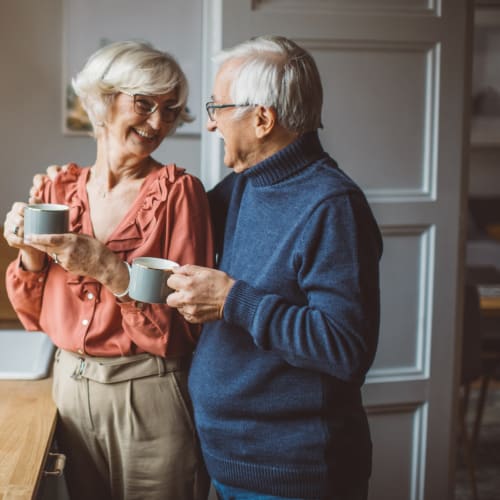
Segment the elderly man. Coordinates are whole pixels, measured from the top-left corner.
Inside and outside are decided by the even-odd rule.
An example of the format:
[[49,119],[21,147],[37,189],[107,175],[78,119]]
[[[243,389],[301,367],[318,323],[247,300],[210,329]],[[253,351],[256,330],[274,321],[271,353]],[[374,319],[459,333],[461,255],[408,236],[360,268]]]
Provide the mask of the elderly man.
[[258,37],[221,54],[211,102],[207,102],[208,130],[218,132],[224,140],[226,165],[234,170],[210,193],[212,212],[217,237],[218,269],[183,265],[168,281],[175,291],[166,302],[180,311],[188,321],[206,323],[192,363],[189,385],[195,411],[195,420],[206,464],[220,499],[273,499],[280,498],[350,500],[366,499],[371,468],[371,439],[360,390],[376,352],[379,323],[379,261],[382,250],[381,235],[363,193],[322,148],[316,131],[321,125],[322,88],[318,70],[310,54],[284,37]]

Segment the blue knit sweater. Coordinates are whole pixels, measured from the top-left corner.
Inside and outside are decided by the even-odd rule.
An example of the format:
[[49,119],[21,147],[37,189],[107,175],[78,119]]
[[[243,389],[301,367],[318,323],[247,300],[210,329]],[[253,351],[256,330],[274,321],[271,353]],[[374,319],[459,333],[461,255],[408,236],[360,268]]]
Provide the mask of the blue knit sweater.
[[237,280],[225,303],[223,320],[205,324],[192,364],[189,385],[195,411],[195,420],[208,470],[211,476],[220,482],[249,490],[287,497],[324,498],[369,477],[371,468],[371,440],[359,390],[376,352],[379,322],[379,286],[378,267],[382,246],[379,230],[362,192],[323,150],[315,132],[304,135],[283,150],[240,174],[227,176],[210,194],[219,245],[219,267]]

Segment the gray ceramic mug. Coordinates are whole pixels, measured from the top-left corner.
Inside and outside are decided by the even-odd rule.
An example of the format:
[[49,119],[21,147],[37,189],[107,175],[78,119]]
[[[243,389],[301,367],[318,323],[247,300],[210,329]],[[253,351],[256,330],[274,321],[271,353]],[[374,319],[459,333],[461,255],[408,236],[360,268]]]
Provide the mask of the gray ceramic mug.
[[69,207],[61,204],[43,203],[45,204],[31,204],[26,206],[24,212],[24,237],[34,234],[61,234],[69,232]]
[[167,281],[172,273],[172,268],[179,267],[178,263],[166,259],[151,257],[140,257],[133,260],[130,270],[130,280],[128,294],[132,299],[142,302],[151,303],[165,303],[167,297],[173,290],[167,286]]

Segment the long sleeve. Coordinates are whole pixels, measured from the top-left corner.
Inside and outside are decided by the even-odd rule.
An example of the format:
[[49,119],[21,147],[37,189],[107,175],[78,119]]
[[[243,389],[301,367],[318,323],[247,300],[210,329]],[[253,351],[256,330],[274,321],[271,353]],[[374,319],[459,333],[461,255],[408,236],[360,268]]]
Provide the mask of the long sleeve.
[[10,301],[24,327],[29,331],[33,331],[40,330],[39,318],[42,302],[42,298],[47,272],[47,268],[40,272],[33,272],[27,271],[22,268],[19,254],[18,257],[8,265],[6,272],[5,279],[7,293]]
[[[346,381],[361,383],[374,357],[377,344],[379,315],[378,264],[381,249],[378,234],[363,199],[360,195],[344,195],[324,202],[315,210],[307,221],[295,247],[292,259],[296,264],[296,282],[291,287],[296,287],[303,300],[291,300],[288,294],[277,291],[270,293],[264,289],[259,289],[242,280],[237,282],[231,291],[225,305],[225,316],[226,320],[248,331],[257,345],[263,349],[275,352],[292,365],[299,367],[319,370]],[[267,287],[275,288],[268,282]]]

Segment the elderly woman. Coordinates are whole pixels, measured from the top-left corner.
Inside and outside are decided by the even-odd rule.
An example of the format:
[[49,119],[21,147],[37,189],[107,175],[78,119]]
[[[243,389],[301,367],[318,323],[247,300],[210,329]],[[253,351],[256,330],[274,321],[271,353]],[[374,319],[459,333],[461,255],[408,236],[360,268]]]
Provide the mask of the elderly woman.
[[4,235],[10,246],[19,248],[18,258],[9,265],[6,276],[9,297],[26,330],[44,330],[58,348],[53,369],[53,396],[59,411],[57,442],[68,458],[66,472],[71,499],[206,499],[208,481],[195,434],[187,386],[189,360],[201,331],[165,304],[145,304],[131,300],[127,294],[129,278],[128,263],[138,256],[156,256],[186,264],[213,265],[212,237],[207,200],[201,182],[173,164],[163,165],[151,156],[167,135],[172,134],[179,125],[191,119],[185,108],[188,93],[186,77],[173,57],[142,42],[117,42],[95,52],[72,83],[91,121],[97,145],[95,164],[84,168],[71,164],[53,180],[44,177],[37,194],[38,201],[65,204],[70,207],[70,234],[34,235],[25,241],[23,227],[24,203],[16,202],[6,217]]

